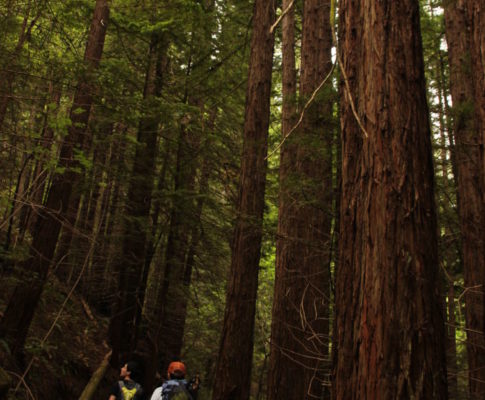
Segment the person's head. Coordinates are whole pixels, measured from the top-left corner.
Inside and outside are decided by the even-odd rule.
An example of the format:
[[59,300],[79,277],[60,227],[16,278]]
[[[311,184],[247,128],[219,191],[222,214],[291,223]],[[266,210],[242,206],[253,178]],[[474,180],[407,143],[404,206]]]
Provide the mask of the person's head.
[[130,361],[126,363],[121,367],[120,376],[123,379],[127,379],[136,380],[138,377],[138,370],[139,372],[138,364],[134,361]]
[[183,379],[185,376],[186,372],[186,368],[184,364],[180,361],[174,361],[169,364],[167,371],[167,375],[169,379]]

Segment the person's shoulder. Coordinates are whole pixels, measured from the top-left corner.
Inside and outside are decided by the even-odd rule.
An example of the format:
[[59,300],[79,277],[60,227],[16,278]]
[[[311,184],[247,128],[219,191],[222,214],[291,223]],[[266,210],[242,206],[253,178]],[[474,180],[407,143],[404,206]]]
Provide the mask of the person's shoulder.
[[153,392],[150,399],[157,399],[157,400],[161,398],[162,392],[163,387],[162,386],[158,386]]

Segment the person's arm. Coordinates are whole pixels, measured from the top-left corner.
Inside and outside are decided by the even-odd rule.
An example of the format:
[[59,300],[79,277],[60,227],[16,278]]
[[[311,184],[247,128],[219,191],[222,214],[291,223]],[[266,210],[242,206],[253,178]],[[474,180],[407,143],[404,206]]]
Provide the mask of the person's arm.
[[193,400],[197,400],[198,392],[200,385],[200,380],[199,375],[197,375],[188,383],[187,387],[190,394],[191,395]]
[[162,388],[160,387],[155,389],[150,399],[151,400],[160,400],[161,398]]

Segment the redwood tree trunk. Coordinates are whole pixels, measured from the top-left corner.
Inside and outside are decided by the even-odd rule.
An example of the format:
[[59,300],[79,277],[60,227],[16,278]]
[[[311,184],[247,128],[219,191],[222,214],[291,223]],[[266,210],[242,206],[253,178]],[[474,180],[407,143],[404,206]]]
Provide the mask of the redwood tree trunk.
[[81,79],[75,93],[70,116],[72,124],[61,148],[59,166],[66,169],[64,173],[58,173],[54,175],[51,187],[46,202],[45,208],[40,211],[33,234],[33,239],[29,258],[21,266],[23,273],[23,281],[17,285],[10,299],[0,326],[0,334],[8,344],[12,354],[18,355],[22,352],[27,334],[39,299],[44,285],[57,242],[62,223],[66,213],[73,186],[78,178],[74,168],[79,165],[74,158],[75,148],[82,148],[93,99],[92,95],[93,87],[89,82],[89,76],[98,66],[101,59],[109,14],[108,0],[97,0],[84,58],[88,65],[88,76]]
[[247,400],[249,396],[253,345],[253,335],[258,276],[262,234],[262,224],[267,163],[266,161],[269,120],[269,114],[274,37],[270,30],[275,13],[273,0],[256,0],[254,5],[253,24],[243,139],[243,150],[241,164],[239,195],[237,207],[238,216],[233,237],[231,266],[226,299],[226,304],[222,334],[216,372],[217,377],[213,392],[213,400]]
[[473,88],[473,97],[472,101],[473,107],[474,123],[476,139],[473,139],[479,149],[478,160],[479,166],[478,172],[474,167],[473,178],[477,178],[472,184],[478,184],[481,198],[475,199],[479,202],[471,207],[478,207],[477,215],[467,215],[468,219],[480,216],[480,219],[475,220],[475,227],[471,227],[468,221],[468,227],[472,230],[469,237],[470,241],[464,240],[471,247],[475,246],[475,253],[470,249],[468,254],[463,256],[473,258],[465,270],[465,285],[467,289],[465,300],[467,336],[470,378],[470,393],[477,398],[482,398],[485,394],[485,71],[485,15],[483,1],[477,1],[467,0],[468,25],[467,30],[471,35],[470,40],[470,57]]
[[[286,141],[281,146],[279,174],[279,203],[278,226],[276,244],[276,262],[274,296],[273,302],[267,396],[271,400],[290,398],[293,393],[302,393],[301,388],[303,381],[292,378],[298,376],[301,368],[296,362],[292,362],[294,356],[285,352],[286,343],[293,343],[290,328],[298,326],[299,314],[296,309],[296,305],[290,303],[290,296],[285,294],[289,284],[287,277],[289,271],[285,265],[285,255],[291,242],[288,235],[292,219],[288,217],[291,210],[292,195],[290,191],[292,186],[291,173],[295,163],[296,148],[293,142],[293,136],[286,137],[296,123],[295,115],[296,111],[296,88],[297,82],[295,60],[295,7],[292,7],[283,18],[282,23],[282,91],[283,97],[282,120],[282,132],[281,139]],[[293,0],[283,0],[282,9],[286,10]]]
[[[299,129],[292,133],[291,144],[286,151],[295,153],[287,157],[282,153],[283,168],[280,177],[283,181],[280,206],[275,291],[273,309],[271,365],[270,370],[269,399],[305,399],[325,397],[324,382],[329,366],[328,358],[330,287],[329,267],[332,196],[332,110],[329,90],[323,90],[307,109]],[[302,106],[306,103],[331,69],[331,59],[330,2],[325,0],[306,0],[304,4],[300,93]],[[324,89],[332,88],[330,79]]]
[[[428,112],[426,100],[419,18],[418,0],[351,1],[343,0],[340,5],[341,47],[342,68],[348,78],[350,94],[343,85],[341,112],[343,162],[339,263],[336,290],[336,321],[334,387],[334,399],[447,399],[444,319],[440,298],[441,294],[438,262],[433,173]],[[351,107],[351,98],[355,103],[355,109],[366,132],[359,127]]]
[[482,27],[477,27],[479,14],[474,15],[473,4],[464,0],[446,2],[445,14],[446,34],[448,45],[450,68],[450,82],[453,107],[455,148],[454,159],[456,165],[460,222],[462,235],[465,293],[465,313],[467,333],[467,348],[469,369],[469,388],[471,396],[478,398],[485,394],[485,318],[484,312],[485,256],[484,229],[485,217],[483,160],[484,154],[483,141],[485,106],[483,79],[484,63],[480,64],[477,48],[480,44],[480,35],[476,35]]

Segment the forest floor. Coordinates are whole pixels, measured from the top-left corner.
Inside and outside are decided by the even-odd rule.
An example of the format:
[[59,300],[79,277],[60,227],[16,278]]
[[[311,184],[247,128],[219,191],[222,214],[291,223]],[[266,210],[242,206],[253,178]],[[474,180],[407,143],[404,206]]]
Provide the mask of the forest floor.
[[[108,319],[96,314],[77,293],[69,297],[70,288],[62,286],[56,278],[51,278],[45,288],[29,333],[23,365],[8,365],[4,362],[8,357],[8,346],[0,338],[0,365],[7,370],[13,381],[13,388],[9,392],[7,399],[51,400],[56,399],[78,399],[89,379],[109,350],[106,342]],[[102,382],[93,400],[108,398],[108,391],[117,379],[119,371],[109,370]],[[3,290],[0,291],[0,317],[3,316],[8,298],[15,285],[14,278],[5,278],[0,276]],[[27,371],[24,380],[19,378]],[[14,390],[19,382],[18,390]]]

